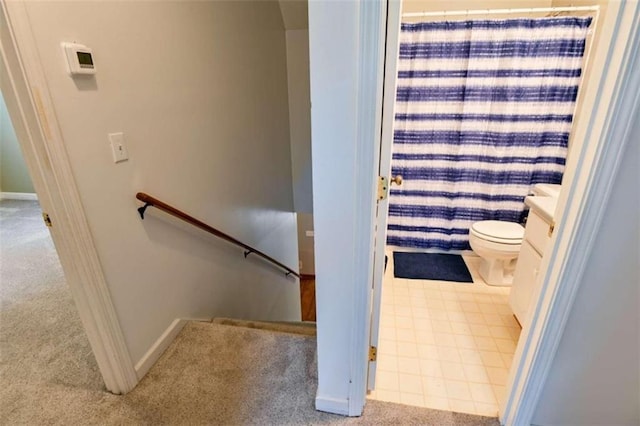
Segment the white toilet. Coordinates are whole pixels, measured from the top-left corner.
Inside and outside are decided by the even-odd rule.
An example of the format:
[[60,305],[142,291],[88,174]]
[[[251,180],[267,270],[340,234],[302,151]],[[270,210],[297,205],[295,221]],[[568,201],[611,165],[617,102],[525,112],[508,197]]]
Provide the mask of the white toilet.
[[519,254],[524,235],[524,227],[518,223],[502,221],[487,220],[474,223],[470,229],[469,240],[471,248],[481,259],[479,270],[481,276],[487,284],[495,286],[508,286],[512,285],[517,258]]

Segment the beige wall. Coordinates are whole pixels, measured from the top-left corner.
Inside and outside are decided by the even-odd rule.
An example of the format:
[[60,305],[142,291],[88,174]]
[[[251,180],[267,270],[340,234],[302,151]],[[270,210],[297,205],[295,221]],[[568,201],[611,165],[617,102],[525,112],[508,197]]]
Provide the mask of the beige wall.
[[12,124],[2,96],[0,93],[0,192],[29,193],[35,193],[35,191],[28,171]]
[[[137,216],[135,194],[138,190],[152,194],[295,268],[297,263],[296,221],[292,201],[285,34],[277,1],[178,2],[29,2],[25,5],[66,147],[120,324],[133,360],[137,362],[175,318],[207,318],[215,316],[291,320],[300,319],[299,287],[296,281],[252,255],[245,260],[240,249],[185,226],[151,208],[144,222]],[[72,79],[66,72],[60,42],[75,41],[92,47],[98,72],[94,78]],[[114,165],[107,137],[110,132],[123,132],[130,160]]]

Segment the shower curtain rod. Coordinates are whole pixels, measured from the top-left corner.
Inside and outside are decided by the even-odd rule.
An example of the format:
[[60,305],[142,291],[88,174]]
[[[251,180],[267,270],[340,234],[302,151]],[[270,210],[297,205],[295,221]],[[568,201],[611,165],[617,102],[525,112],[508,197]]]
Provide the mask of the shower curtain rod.
[[572,12],[593,12],[597,13],[599,10],[599,6],[577,6],[573,7],[559,7],[537,8],[523,8],[501,9],[488,9],[466,10],[441,11],[429,12],[424,12],[406,13],[402,14],[402,18],[419,17],[439,17],[476,15],[499,14],[515,14],[538,13]]

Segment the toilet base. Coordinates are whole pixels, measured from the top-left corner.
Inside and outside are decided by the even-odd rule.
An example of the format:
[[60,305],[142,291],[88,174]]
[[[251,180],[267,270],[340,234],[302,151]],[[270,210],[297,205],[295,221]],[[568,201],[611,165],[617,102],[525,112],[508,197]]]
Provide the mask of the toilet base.
[[488,285],[495,286],[512,286],[517,258],[518,257],[510,259],[490,259],[482,258],[479,267],[479,274]]

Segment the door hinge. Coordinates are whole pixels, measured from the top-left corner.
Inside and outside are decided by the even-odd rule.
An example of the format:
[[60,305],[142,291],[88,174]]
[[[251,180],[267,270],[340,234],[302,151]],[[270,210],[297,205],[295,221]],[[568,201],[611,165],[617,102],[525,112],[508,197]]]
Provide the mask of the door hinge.
[[383,176],[379,176],[378,179],[377,196],[377,200],[379,201],[387,198],[388,192],[388,183],[387,178]]
[[370,346],[369,351],[369,361],[372,362],[377,360],[377,348],[373,346]]
[[48,214],[44,212],[42,214],[44,222],[47,227],[52,227],[52,222]]
[[548,237],[551,237],[554,231],[555,227],[555,223],[553,222],[549,224],[548,235]]

